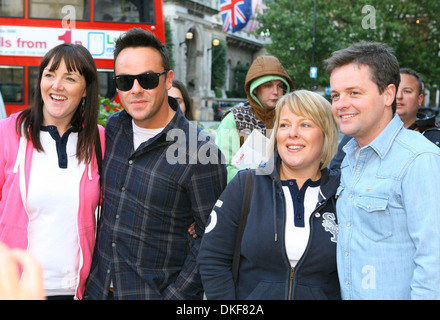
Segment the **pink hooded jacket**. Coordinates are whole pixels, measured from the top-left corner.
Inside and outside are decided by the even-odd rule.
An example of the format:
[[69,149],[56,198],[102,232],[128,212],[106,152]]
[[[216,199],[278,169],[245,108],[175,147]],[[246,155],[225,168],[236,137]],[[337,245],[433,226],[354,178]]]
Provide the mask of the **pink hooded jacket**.
[[[28,246],[29,216],[25,207],[33,150],[32,142],[20,137],[16,132],[16,119],[19,114],[14,114],[9,117],[0,121],[0,241],[12,248],[18,248],[26,250]],[[77,286],[75,298],[82,299],[85,288],[85,284],[91,267],[92,257],[95,241],[95,232],[96,226],[95,213],[100,195],[100,179],[95,155],[93,155],[91,163],[86,165],[80,183],[80,199],[78,217],[78,229],[80,252],[79,280]],[[105,147],[105,136],[103,126],[98,126],[100,132],[102,155],[104,155]]]

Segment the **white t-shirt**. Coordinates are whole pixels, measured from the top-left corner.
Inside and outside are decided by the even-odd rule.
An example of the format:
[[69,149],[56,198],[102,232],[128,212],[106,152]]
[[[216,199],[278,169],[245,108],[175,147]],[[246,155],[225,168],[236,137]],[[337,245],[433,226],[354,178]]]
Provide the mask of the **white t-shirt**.
[[132,119],[133,132],[133,136],[134,150],[138,150],[137,149],[143,142],[147,141],[158,134],[163,130],[163,128],[155,129],[150,129],[142,128],[136,125]]
[[[295,267],[297,263],[305,251],[310,235],[310,216],[316,207],[318,201],[318,197],[320,189],[319,183],[313,182],[311,183],[318,186],[312,186],[304,184],[303,188],[306,188],[304,194],[301,193],[301,199],[296,201],[302,202],[304,206],[304,212],[302,218],[304,226],[295,226],[294,222],[295,218],[294,206],[292,196],[296,196],[291,193],[289,186],[283,185],[282,189],[285,195],[286,209],[285,244],[287,254],[292,267]],[[297,183],[293,180],[288,180],[288,183]],[[296,184],[295,186],[297,190]]]
[[[34,254],[44,268],[44,282],[47,296],[56,295],[74,295],[77,285],[79,268],[81,263],[80,258],[80,249],[77,224],[79,205],[79,187],[81,178],[85,168],[84,164],[79,165],[76,156],[76,147],[79,133],[73,132],[69,134],[64,153],[57,154],[56,142],[51,136],[49,132],[41,131],[40,137],[44,152],[39,152],[34,149],[30,173],[27,202],[30,218],[28,250]],[[67,155],[67,168],[60,168],[58,156],[62,157]],[[59,149],[65,149],[62,145]]]

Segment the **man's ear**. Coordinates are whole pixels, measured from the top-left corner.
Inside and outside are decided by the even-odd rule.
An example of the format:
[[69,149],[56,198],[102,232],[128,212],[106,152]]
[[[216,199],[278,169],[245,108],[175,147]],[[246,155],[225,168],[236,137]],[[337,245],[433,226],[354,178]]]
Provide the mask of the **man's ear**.
[[422,94],[421,93],[418,97],[418,103],[419,107],[422,106],[424,98],[424,95]]
[[166,89],[169,90],[171,89],[172,85],[172,83],[174,75],[173,70],[169,70],[166,74]]
[[385,89],[383,93],[383,94],[385,101],[384,101],[386,106],[391,106],[395,98],[397,90],[394,84],[389,84]]

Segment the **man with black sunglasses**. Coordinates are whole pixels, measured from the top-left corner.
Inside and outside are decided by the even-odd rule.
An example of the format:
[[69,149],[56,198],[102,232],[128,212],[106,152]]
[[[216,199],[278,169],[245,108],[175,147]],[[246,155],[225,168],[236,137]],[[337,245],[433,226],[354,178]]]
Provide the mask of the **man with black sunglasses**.
[[[203,290],[197,268],[196,259],[206,222],[215,203],[226,185],[226,168],[218,147],[193,124],[189,123],[180,109],[177,100],[168,96],[173,77],[166,48],[152,33],[134,28],[125,33],[116,41],[114,54],[115,80],[123,110],[109,117],[106,127],[106,151],[103,166],[103,205],[92,266],[85,294],[91,299],[202,299]],[[170,152],[177,143],[180,154],[184,150],[184,161],[169,161]],[[192,239],[186,231],[194,220],[197,237]],[[201,150],[210,150],[206,156],[210,161],[200,161]],[[177,140],[173,139],[177,130],[180,134]],[[197,137],[192,139],[191,132],[197,132]]]

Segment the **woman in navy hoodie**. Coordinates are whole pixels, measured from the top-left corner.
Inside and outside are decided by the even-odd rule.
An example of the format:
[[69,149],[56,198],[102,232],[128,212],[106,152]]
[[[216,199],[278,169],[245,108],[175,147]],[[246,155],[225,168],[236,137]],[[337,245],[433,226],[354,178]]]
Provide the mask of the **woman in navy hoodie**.
[[206,228],[198,258],[205,294],[208,299],[254,299],[341,299],[336,264],[336,243],[338,230],[336,213],[335,196],[339,183],[339,173],[328,171],[327,166],[334,155],[337,147],[338,131],[332,115],[330,103],[319,94],[303,90],[299,90],[282,97],[277,104],[274,131],[271,138],[274,153],[269,161],[257,169],[251,170],[253,177],[252,192],[249,213],[242,238],[238,272],[235,279],[232,274],[232,259],[244,194],[247,170],[240,171],[228,185],[215,205]]

